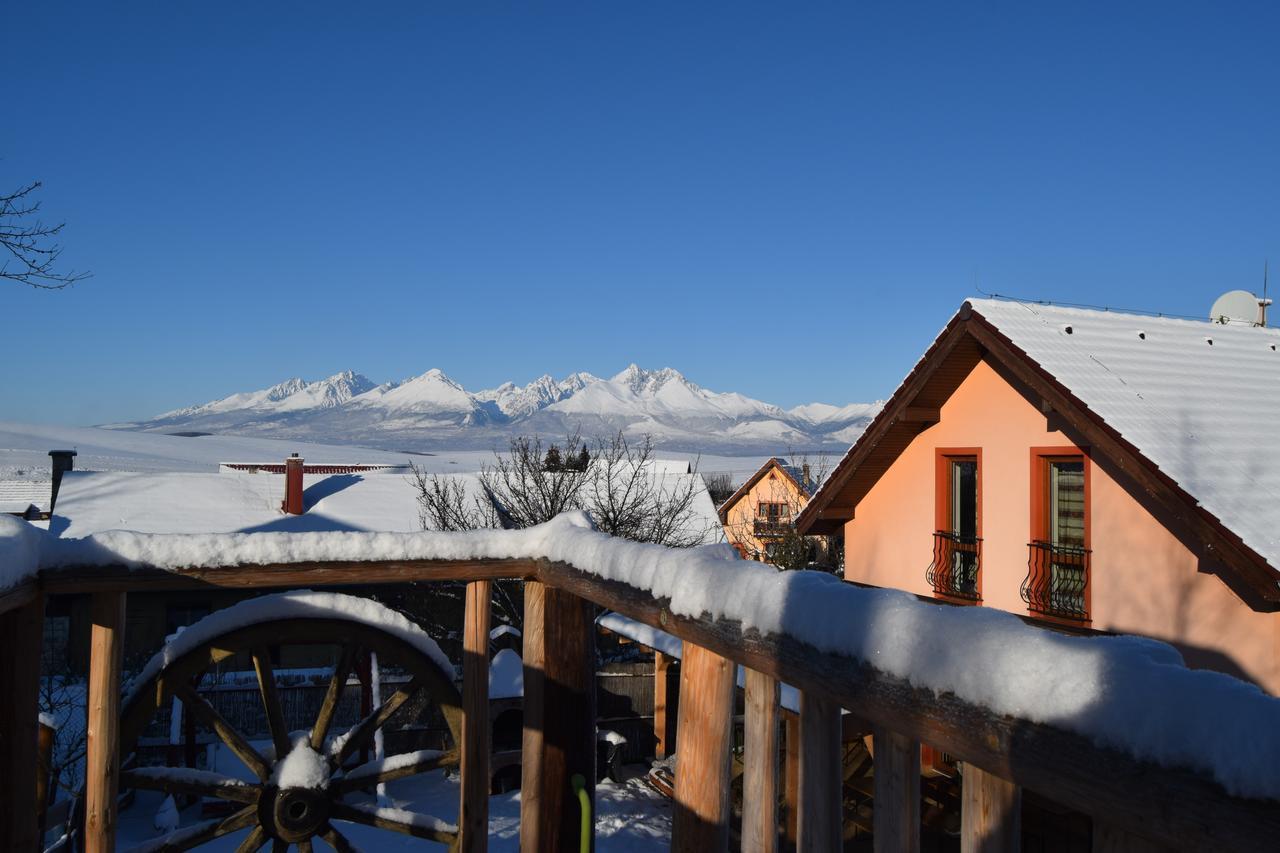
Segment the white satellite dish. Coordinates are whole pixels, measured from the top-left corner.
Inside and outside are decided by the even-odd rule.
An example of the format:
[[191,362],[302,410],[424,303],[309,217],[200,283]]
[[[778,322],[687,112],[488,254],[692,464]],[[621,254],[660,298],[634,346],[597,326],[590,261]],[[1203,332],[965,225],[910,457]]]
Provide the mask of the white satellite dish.
[[1213,322],[1223,324],[1246,324],[1252,326],[1257,324],[1259,313],[1259,299],[1250,292],[1243,290],[1234,290],[1223,294],[1214,302],[1211,308],[1209,318]]

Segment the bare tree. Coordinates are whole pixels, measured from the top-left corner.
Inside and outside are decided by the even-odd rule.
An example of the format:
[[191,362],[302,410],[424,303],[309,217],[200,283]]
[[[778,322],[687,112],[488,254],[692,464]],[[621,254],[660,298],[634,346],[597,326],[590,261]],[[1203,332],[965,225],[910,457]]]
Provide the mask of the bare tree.
[[419,507],[419,520],[423,530],[458,531],[498,528],[502,526],[501,518],[493,501],[487,492],[483,495],[468,495],[464,482],[452,477],[442,477],[436,474],[428,474],[425,469],[410,462],[410,477],[416,490]]
[[[508,518],[512,527],[522,528],[544,523],[569,510],[582,508],[581,495],[584,485],[590,477],[590,466],[583,470],[561,466],[549,471],[540,437],[517,436],[510,440],[507,454],[495,454],[494,464],[483,469],[479,476],[482,485]],[[577,433],[567,436],[560,458],[579,456],[584,442]]]
[[38,218],[41,203],[32,196],[42,185],[37,180],[6,195],[0,195],[0,245],[7,253],[0,265],[0,278],[22,283],[38,289],[60,289],[90,277],[91,273],[74,271],[60,272],[54,269],[63,248],[55,242],[66,223],[47,225]]
[[656,470],[652,440],[647,434],[636,444],[631,444],[620,430],[607,440],[598,440],[583,495],[583,504],[599,530],[622,538],[677,547],[690,547],[704,542],[707,531],[698,526],[694,504],[699,490],[695,461],[692,476],[669,477]]

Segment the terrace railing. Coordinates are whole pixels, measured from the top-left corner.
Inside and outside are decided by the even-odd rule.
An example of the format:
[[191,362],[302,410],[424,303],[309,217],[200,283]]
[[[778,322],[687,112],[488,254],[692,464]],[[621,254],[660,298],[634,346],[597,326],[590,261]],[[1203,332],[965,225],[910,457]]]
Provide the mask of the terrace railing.
[[975,536],[963,536],[952,532],[938,531],[934,535],[933,560],[926,572],[926,578],[937,595],[976,601],[981,599],[979,581],[981,566],[982,539]]
[[773,518],[758,518],[754,519],[753,531],[754,535],[761,538],[785,536],[793,528],[790,519]]
[[1087,597],[1091,551],[1085,548],[1062,545],[1039,540],[1029,543],[1028,573],[1021,586],[1021,597],[1033,613],[1071,620],[1083,621],[1089,618]]
[[571,779],[580,774],[593,801],[596,753],[593,675],[596,607],[604,606],[683,640],[672,850],[702,853],[729,850],[736,667],[746,667],[742,850],[776,851],[779,831],[779,689],[783,682],[799,689],[798,835],[801,851],[842,850],[841,719],[845,708],[874,733],[874,841],[877,852],[920,850],[921,742],[963,763],[961,849],[1017,851],[1022,787],[1094,818],[1094,851],[1177,849],[1270,850],[1280,833],[1280,801],[1233,797],[1205,773],[1153,764],[1060,727],[1000,714],[953,694],[910,683],[850,654],[818,648],[788,634],[763,634],[725,617],[680,615],[668,598],[581,566],[544,559],[409,560],[241,565],[161,571],[119,566],[52,570],[0,594],[0,693],[6,700],[0,707],[0,849],[36,850],[35,813],[38,665],[45,595],[90,594],[92,619],[84,848],[92,853],[114,850],[118,777],[119,683],[124,604],[127,592],[218,587],[248,589],[394,584],[447,580],[467,582],[463,702],[465,734],[461,743],[462,809],[457,850],[486,851],[489,735],[487,720],[487,659],[483,659],[493,578],[525,579],[521,850],[534,851],[578,849],[581,815]]

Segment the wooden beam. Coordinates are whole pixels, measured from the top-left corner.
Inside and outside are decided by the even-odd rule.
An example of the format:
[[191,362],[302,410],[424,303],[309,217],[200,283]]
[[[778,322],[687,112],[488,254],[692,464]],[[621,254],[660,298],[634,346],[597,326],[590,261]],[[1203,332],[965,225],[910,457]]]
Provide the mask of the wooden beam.
[[874,853],[920,853],[921,791],[920,743],[883,727],[876,727],[873,734],[874,774]]
[[39,594],[40,589],[35,580],[31,579],[11,587],[0,593],[0,615],[28,604]]
[[799,784],[800,750],[799,717],[797,713],[788,712],[784,715],[785,755],[783,772],[784,778],[784,788],[783,795],[785,811],[784,820],[784,837],[789,849],[796,847],[798,838]]
[[1021,787],[966,762],[962,772],[961,853],[1017,853],[1021,843]]
[[803,690],[831,696],[838,704],[855,709],[868,721],[943,750],[960,760],[985,767],[1068,808],[1172,846],[1218,849],[1268,849],[1280,835],[1280,802],[1232,797],[1203,773],[1140,761],[1122,751],[1099,746],[1087,737],[1055,727],[999,715],[948,693],[938,694],[876,670],[872,665],[837,653],[823,651],[787,636],[763,635],[728,620],[672,614],[666,601],[621,582],[602,579],[562,563],[545,561],[539,569],[540,578],[690,643],[702,646]]
[[654,694],[654,720],[655,754],[656,758],[665,758],[674,746],[674,731],[675,715],[670,713],[670,703],[673,696],[672,685],[672,666],[676,659],[660,651],[655,651]]
[[44,611],[44,598],[34,587],[21,603],[0,614],[0,789],[4,798],[0,805],[0,849],[27,853],[41,849],[38,825],[40,817],[37,800],[40,730],[39,721],[40,666]]
[[898,417],[899,421],[907,423],[919,423],[929,425],[938,423],[940,419],[940,408],[936,407],[914,406],[906,406]]
[[[596,757],[595,718],[595,646],[594,605],[561,589],[526,582],[524,650],[525,677],[521,828],[521,850],[543,851],[579,850],[582,811],[572,785],[574,775],[581,775],[593,810]],[[594,850],[594,832],[588,842]]]
[[742,840],[742,853],[776,853],[778,842],[779,687],[777,679],[747,668],[745,679],[744,753]]
[[116,566],[68,567],[41,571],[40,578],[46,593],[81,593],[103,591],[162,591],[200,589],[211,587],[235,589],[347,586],[451,580],[469,581],[483,579],[521,578],[531,576],[537,567],[535,561],[524,559],[478,559],[474,560],[435,560],[320,562],[230,566],[166,570]]
[[1099,822],[1095,821],[1092,828],[1092,853],[1167,853],[1173,849]]
[[88,689],[84,840],[86,853],[112,853],[115,848],[119,762],[119,717],[126,597],[120,592],[100,592],[93,595],[91,601],[91,644]]
[[490,745],[489,692],[489,636],[492,607],[492,580],[479,580],[468,583],[466,589],[463,640],[463,709],[460,771],[462,791],[458,848],[465,853],[483,853],[487,850],[488,806],[491,785],[489,767]]
[[671,850],[680,853],[711,853],[728,850],[730,822],[730,773],[733,743],[732,732],[736,667],[730,660],[690,643],[684,643],[681,665],[679,718],[677,728],[677,753],[679,760],[675,780],[675,811],[673,822]]
[[798,849],[804,853],[829,853],[842,850],[842,734],[840,705],[818,692],[802,691],[800,698],[800,762],[798,802]]

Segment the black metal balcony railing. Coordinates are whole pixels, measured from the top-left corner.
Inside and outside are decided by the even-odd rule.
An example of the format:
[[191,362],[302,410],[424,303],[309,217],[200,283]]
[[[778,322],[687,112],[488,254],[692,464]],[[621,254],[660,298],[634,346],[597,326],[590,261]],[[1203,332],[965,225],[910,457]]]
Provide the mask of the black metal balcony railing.
[[783,536],[793,528],[790,519],[771,517],[769,518],[755,518],[753,530],[756,537],[766,537]]
[[933,561],[925,574],[936,594],[973,600],[980,600],[978,582],[981,565],[981,537],[965,536],[950,532],[938,531],[934,535]]
[[1088,619],[1085,593],[1088,585],[1090,556],[1091,551],[1085,548],[1055,544],[1039,540],[1029,543],[1029,572],[1021,587],[1021,596],[1032,612],[1063,618],[1079,620]]

